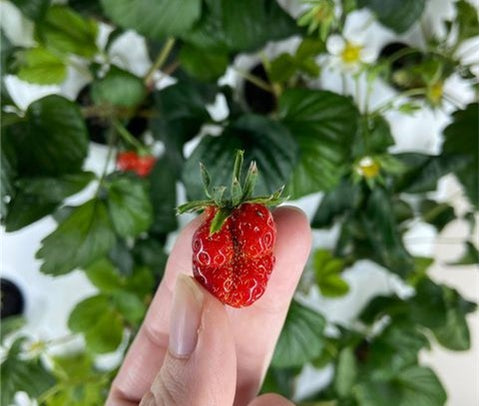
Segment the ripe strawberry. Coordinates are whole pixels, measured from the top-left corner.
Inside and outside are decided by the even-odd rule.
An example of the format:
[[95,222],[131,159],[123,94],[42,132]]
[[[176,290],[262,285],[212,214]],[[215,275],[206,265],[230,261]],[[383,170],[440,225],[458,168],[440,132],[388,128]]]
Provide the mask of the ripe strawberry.
[[215,188],[212,197],[209,190],[210,178],[205,168],[201,165],[202,176],[208,200],[187,203],[178,208],[179,213],[201,209],[205,209],[204,220],[194,234],[192,242],[193,255],[192,259],[194,276],[204,287],[221,301],[233,307],[242,307],[251,305],[263,295],[275,262],[273,251],[276,235],[276,230],[272,215],[265,205],[279,204],[281,189],[271,196],[251,197],[257,175],[256,163],[252,162],[246,176],[243,189],[240,184],[243,152],[239,150],[236,157],[230,199],[223,199],[225,187]]
[[156,161],[155,157],[151,155],[139,155],[134,151],[126,151],[118,153],[117,158],[117,165],[120,170],[125,171],[131,171],[136,172],[138,176],[143,177],[148,176],[152,169]]

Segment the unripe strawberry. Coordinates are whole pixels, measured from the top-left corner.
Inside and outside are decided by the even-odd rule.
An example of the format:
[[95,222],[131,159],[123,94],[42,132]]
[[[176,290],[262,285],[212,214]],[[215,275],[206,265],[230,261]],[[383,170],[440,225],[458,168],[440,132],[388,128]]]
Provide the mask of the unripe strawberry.
[[195,278],[211,293],[224,303],[233,307],[242,307],[251,305],[263,295],[276,260],[273,252],[276,236],[276,227],[271,213],[265,205],[279,204],[281,189],[271,196],[251,197],[258,171],[254,162],[250,165],[243,187],[240,186],[243,152],[239,151],[235,161],[230,200],[223,198],[225,188],[216,188],[214,199],[209,192],[210,178],[205,168],[201,166],[207,196],[211,200],[187,203],[177,208],[180,213],[204,208],[204,220],[194,234],[192,242],[193,258],[193,273]]

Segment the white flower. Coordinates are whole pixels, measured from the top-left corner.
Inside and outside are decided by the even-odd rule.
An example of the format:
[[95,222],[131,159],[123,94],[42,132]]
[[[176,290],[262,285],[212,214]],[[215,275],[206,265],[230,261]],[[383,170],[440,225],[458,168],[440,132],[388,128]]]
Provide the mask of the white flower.
[[338,35],[333,35],[328,38],[326,46],[328,51],[332,56],[332,64],[335,67],[340,69],[345,72],[357,72],[363,64],[368,64],[374,62],[376,56],[370,50],[370,49],[356,39],[348,39]]
[[38,402],[34,399],[29,397],[29,395],[25,392],[21,391],[16,393],[14,397],[14,401],[13,405],[16,406],[38,406]]
[[355,72],[359,70],[363,64],[368,64],[374,62],[376,58],[378,41],[374,41],[372,28],[373,24],[372,14],[365,10],[353,12],[348,15],[342,35],[334,34],[329,37],[326,44],[327,50],[332,56],[332,64],[335,68],[339,68],[345,72]]

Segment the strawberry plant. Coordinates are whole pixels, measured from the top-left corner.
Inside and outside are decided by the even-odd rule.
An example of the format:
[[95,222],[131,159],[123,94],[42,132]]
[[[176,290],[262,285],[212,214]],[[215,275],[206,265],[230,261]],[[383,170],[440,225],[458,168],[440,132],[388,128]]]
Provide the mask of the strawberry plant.
[[[62,281],[77,274],[92,288],[69,311],[66,337],[38,337],[32,334],[32,320],[11,316],[2,319],[2,406],[28,398],[40,405],[98,405],[104,402],[118,365],[99,366],[100,355],[116,352],[121,360],[136,334],[162,275],[172,241],[186,218],[175,213],[201,210],[203,217],[193,239],[192,274],[213,294],[229,306],[244,307],[261,300],[274,266],[275,227],[268,206],[286,200],[307,210],[314,236],[314,247],[282,329],[262,390],[278,392],[301,405],[444,405],[449,395],[437,373],[421,361],[419,355],[433,346],[461,352],[472,347],[468,318],[477,305],[435,276],[436,265],[447,261],[425,248],[417,229],[428,230],[430,243],[461,245],[465,251],[450,266],[478,264],[478,247],[473,235],[478,219],[478,11],[468,0],[452,0],[448,10],[437,10],[433,0],[313,0],[296,2],[268,0],[186,0],[180,8],[174,0],[70,0],[66,2],[2,0],[1,55],[2,82],[1,181],[0,217],[6,240],[30,231],[42,239],[32,260],[40,273]],[[468,231],[454,241],[444,236],[452,225],[462,223]],[[17,254],[5,252],[11,263]],[[310,371],[315,377],[302,384]],[[454,183],[457,191],[444,189]]]

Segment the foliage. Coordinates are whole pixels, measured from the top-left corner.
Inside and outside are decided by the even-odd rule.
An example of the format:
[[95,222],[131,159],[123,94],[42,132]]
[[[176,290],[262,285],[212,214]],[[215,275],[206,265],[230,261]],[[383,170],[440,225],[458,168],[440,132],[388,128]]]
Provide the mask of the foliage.
[[[424,49],[412,45],[372,63],[364,62],[353,47],[339,55],[351,65],[336,68],[337,79],[358,84],[353,90],[344,85],[341,93],[318,88],[319,79],[334,59],[327,42],[334,35],[345,36],[349,14],[366,9],[396,35],[418,26],[425,9],[426,1],[378,0],[306,1],[304,11],[296,20],[274,0],[187,0],[180,9],[175,0],[70,1],[62,6],[46,0],[10,0],[33,24],[34,47],[14,46],[2,31],[2,71],[35,85],[63,85],[72,70],[85,77],[88,85],[74,102],[62,92],[37,99],[22,112],[2,83],[1,186],[1,220],[7,232],[16,231],[52,214],[57,227],[44,238],[36,255],[42,273],[57,277],[81,269],[98,292],[74,306],[67,325],[75,337],[84,337],[85,351],[58,357],[49,351],[52,342],[33,342],[22,334],[22,319],[2,320],[2,405],[11,403],[16,391],[24,391],[41,405],[97,405],[103,403],[115,371],[101,371],[95,366],[96,355],[116,351],[123,355],[138,329],[168,258],[163,245],[179,227],[174,212],[185,187],[187,197],[195,199],[203,193],[197,164],[200,160],[211,169],[213,186],[225,183],[235,148],[245,149],[245,162],[255,159],[260,172],[259,193],[271,193],[284,184],[292,200],[322,192],[322,198],[311,222],[311,228],[340,230],[332,250],[315,245],[297,297],[291,304],[263,389],[293,397],[298,376],[307,363],[319,369],[331,363],[336,375],[328,386],[311,397],[306,404],[375,406],[387,404],[441,406],[448,397],[434,371],[420,364],[418,354],[435,342],[453,351],[468,350],[471,341],[466,316],[477,308],[452,288],[434,282],[428,275],[433,259],[413,256],[405,243],[405,235],[419,220],[432,225],[439,233],[460,215],[448,201],[434,201],[430,194],[444,175],[455,174],[471,207],[461,217],[474,225],[478,202],[478,101],[465,105],[456,103],[443,85],[456,73],[467,85],[478,90],[478,77],[458,52],[467,39],[478,36],[478,12],[465,0],[455,1],[456,17],[446,23],[443,37],[426,34]],[[336,325],[301,300],[302,294],[316,289],[322,296],[338,300],[352,288],[342,273],[361,259],[371,260],[408,285],[414,293],[411,297],[375,296],[351,325]],[[395,142],[386,112],[413,114],[420,108],[451,112],[451,123],[444,128],[442,150],[435,155],[419,152],[392,153]],[[111,45],[129,29],[143,35],[154,65],[142,77],[110,54]],[[140,155],[156,154],[156,165],[146,178],[112,169],[110,160],[123,150],[134,150]],[[261,114],[249,105],[242,90],[216,80],[230,68],[272,102],[271,110]],[[108,152],[102,173],[85,171],[85,163],[93,141],[103,141]],[[258,57],[265,75],[261,77],[237,68],[236,57],[246,52]],[[385,81],[400,92],[374,109],[371,98],[373,86]],[[267,44],[294,36],[302,37],[295,50],[274,55],[264,51]],[[470,239],[456,265],[478,263],[478,249]],[[221,98],[229,109],[224,118],[215,117],[208,106]],[[104,42],[99,41],[100,23],[108,22],[114,28]],[[158,86],[159,69],[177,81],[167,87]],[[81,191],[87,197],[72,206],[69,198]],[[365,83],[366,94],[360,98],[360,81]]]

